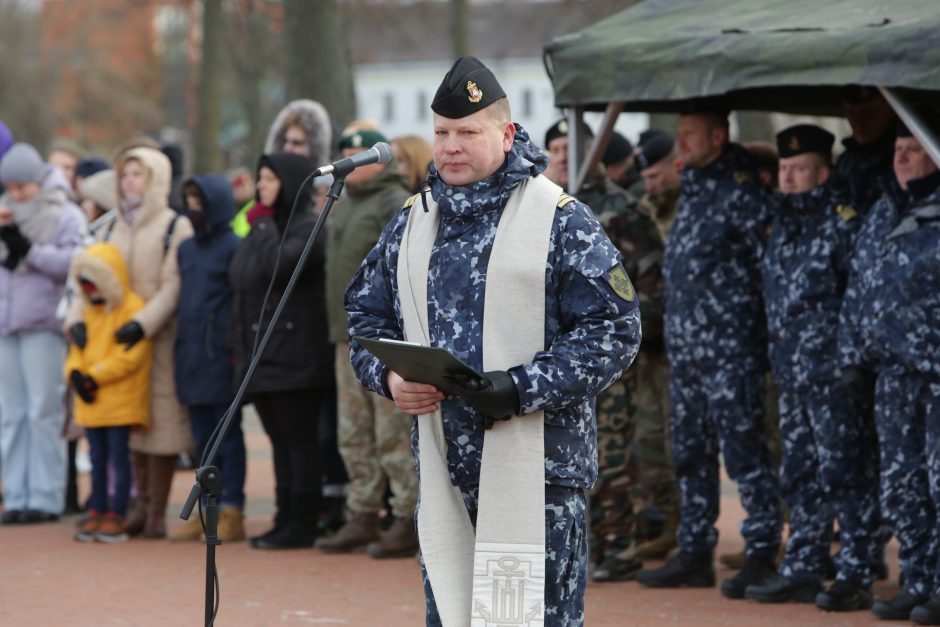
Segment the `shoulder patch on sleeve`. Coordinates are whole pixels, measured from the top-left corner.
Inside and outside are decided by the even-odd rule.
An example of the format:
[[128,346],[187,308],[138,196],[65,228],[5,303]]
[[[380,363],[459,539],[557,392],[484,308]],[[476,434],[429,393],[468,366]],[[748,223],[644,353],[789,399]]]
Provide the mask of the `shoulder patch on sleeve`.
[[612,290],[625,301],[632,302],[635,298],[635,290],[629,277],[622,264],[619,264],[608,273],[608,282]]
[[748,182],[751,178],[749,173],[745,171],[736,171],[732,174],[737,183],[742,184]]
[[421,194],[415,194],[406,199],[402,207],[403,208],[410,208],[417,200]]
[[572,202],[576,200],[575,198],[565,193],[560,196],[555,208],[561,208]]
[[845,221],[849,221],[853,219],[858,215],[856,211],[851,207],[844,204],[840,204],[836,207],[836,211],[841,218]]

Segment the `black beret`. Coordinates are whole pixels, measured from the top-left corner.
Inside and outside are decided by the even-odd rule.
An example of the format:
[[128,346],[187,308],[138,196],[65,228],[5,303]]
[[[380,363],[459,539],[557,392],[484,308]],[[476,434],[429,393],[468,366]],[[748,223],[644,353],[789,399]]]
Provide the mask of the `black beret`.
[[799,124],[780,131],[776,137],[778,154],[780,158],[787,158],[807,153],[818,153],[829,159],[831,158],[832,147],[835,139],[834,135],[822,128],[814,125],[804,124]]
[[[933,133],[935,137],[940,137],[940,111],[933,107],[919,106],[913,109],[926,127]],[[913,134],[905,123],[899,118],[897,122],[897,137],[911,137]]]
[[381,132],[372,130],[359,130],[343,135],[340,139],[339,149],[358,148],[371,148],[377,143],[388,141]]
[[664,131],[652,130],[647,132],[646,141],[642,142],[636,155],[635,160],[637,167],[641,171],[655,165],[668,156],[673,151],[675,143],[673,136]]
[[492,72],[475,57],[467,56],[458,59],[444,77],[431,103],[432,110],[439,115],[452,119],[462,118],[477,112],[507,96]]
[[680,115],[706,114],[712,114],[726,119],[730,115],[731,109],[730,104],[726,98],[722,97],[709,97],[707,98],[696,98],[683,101],[680,105]]
[[[568,122],[566,118],[561,118],[546,131],[545,140],[543,146],[547,149],[550,142],[560,137],[567,137],[569,128]],[[582,120],[581,127],[581,132],[583,136],[593,138],[594,134],[590,127]]]
[[618,132],[614,131],[601,159],[605,166],[623,161],[633,153],[634,148],[629,140]]

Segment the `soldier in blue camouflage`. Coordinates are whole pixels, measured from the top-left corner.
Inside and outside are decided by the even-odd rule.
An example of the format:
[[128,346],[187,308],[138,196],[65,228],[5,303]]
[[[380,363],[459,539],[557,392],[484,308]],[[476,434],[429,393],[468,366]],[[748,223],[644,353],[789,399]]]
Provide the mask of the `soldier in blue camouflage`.
[[[899,559],[903,577],[902,590],[891,599],[876,602],[871,611],[882,620],[913,620],[921,624],[940,625],[940,587],[938,510],[940,506],[940,305],[940,172],[918,141],[899,124],[893,163],[900,193],[885,195],[870,211],[859,235],[842,312],[843,326],[840,330],[840,352],[846,366],[871,368],[876,374],[875,417],[881,456],[881,508],[899,542]],[[940,114],[932,112],[925,116],[935,137],[940,133]]]
[[[621,257],[587,206],[566,198],[559,202],[551,229],[545,281],[545,350],[536,354],[533,361],[500,373],[488,373],[498,411],[485,415],[459,397],[447,398],[432,386],[402,380],[356,342],[351,342],[351,361],[362,385],[394,400],[403,412],[420,415],[441,407],[451,483],[460,489],[473,521],[486,421],[544,410],[546,554],[545,625],[582,625],[587,568],[584,491],[593,485],[597,472],[596,425],[593,404],[598,393],[620,377],[636,355],[641,337],[639,308],[631,285],[627,291],[611,275],[622,275]],[[522,127],[509,123],[509,107],[504,96],[476,112],[452,111],[444,98],[449,90],[462,90],[466,80],[447,81],[469,61],[463,57],[448,74],[432,105],[435,123],[434,161],[429,178],[431,196],[439,205],[441,222],[431,254],[427,280],[428,324],[431,345],[444,348],[482,372],[482,336],[487,264],[501,213],[517,185],[545,170],[546,159]],[[413,198],[387,226],[347,290],[346,303],[351,335],[403,339],[399,292],[398,255],[410,211],[421,211],[421,195]],[[427,625],[440,625],[432,590],[426,585]],[[484,94],[500,93],[498,83],[480,84],[481,74],[474,79]],[[417,430],[412,430],[412,442],[417,456]]]
[[719,510],[719,450],[723,455],[729,476],[738,483],[742,504],[749,515],[740,528],[746,542],[747,560],[740,573],[722,583],[722,593],[732,598],[743,598],[746,586],[761,583],[775,574],[774,557],[779,546],[782,521],[777,475],[766,443],[763,405],[766,364],[766,330],[761,293],[760,266],[770,214],[771,197],[757,177],[754,159],[740,147],[728,142],[728,110],[715,103],[689,102],[677,125],[677,141],[684,166],[676,217],[667,241],[664,268],[666,284],[666,345],[671,368],[670,383],[674,464],[683,500],[678,535],[679,553],[660,569],[641,571],[637,580],[651,587],[712,586],[716,580],[711,557],[718,538],[715,526]]
[[892,167],[892,159],[895,135],[895,113],[875,88],[863,86],[848,86],[843,90],[842,99],[843,110],[852,130],[852,135],[842,140],[844,151],[837,160],[833,176],[833,184],[846,190],[850,205],[863,216],[877,202],[884,192],[897,186]]
[[[881,554],[877,483],[877,446],[872,432],[864,427],[859,398],[854,388],[842,378],[836,349],[838,318],[848,274],[852,246],[860,221],[842,192],[829,184],[833,135],[816,126],[796,125],[777,134],[780,188],[763,263],[763,291],[768,324],[772,372],[780,391],[780,428],[782,443],[782,493],[790,509],[790,534],[779,575],[762,585],[748,586],[745,596],[763,602],[813,602],[830,611],[866,610],[872,603],[870,585]],[[836,583],[823,593],[822,584],[829,563],[833,515],[839,519],[840,547]]]

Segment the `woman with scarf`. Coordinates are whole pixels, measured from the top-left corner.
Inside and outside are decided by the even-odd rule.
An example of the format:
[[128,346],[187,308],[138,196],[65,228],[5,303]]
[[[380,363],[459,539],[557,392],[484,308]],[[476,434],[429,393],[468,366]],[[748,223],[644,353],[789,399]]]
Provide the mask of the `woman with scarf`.
[[56,311],[64,292],[71,257],[80,240],[84,221],[80,210],[68,200],[69,186],[61,171],[46,164],[32,145],[18,143],[11,147],[0,162],[0,181],[6,190],[0,198],[0,459],[2,463],[4,510],[3,524],[46,522],[57,519],[63,508],[66,473],[64,444],[61,433],[65,412],[65,383],[62,369],[67,347]]

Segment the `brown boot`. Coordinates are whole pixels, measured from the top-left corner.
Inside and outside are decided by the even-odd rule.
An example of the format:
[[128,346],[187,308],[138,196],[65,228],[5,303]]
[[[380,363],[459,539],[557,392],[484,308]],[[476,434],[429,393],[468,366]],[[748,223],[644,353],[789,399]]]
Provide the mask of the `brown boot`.
[[316,547],[328,553],[336,553],[351,552],[379,539],[378,528],[378,519],[375,513],[352,512],[347,522],[333,535],[327,538],[323,538],[317,541]]
[[148,455],[148,479],[150,498],[145,525],[141,536],[147,538],[166,538],[165,511],[174,472],[176,468],[177,455]]
[[147,510],[149,505],[148,456],[137,451],[132,451],[132,457],[134,480],[137,490],[137,497],[133,507],[126,518],[124,524],[125,532],[130,536],[137,536],[143,531],[146,521]]
[[394,558],[405,558],[415,556],[418,551],[418,543],[415,523],[412,517],[395,517],[393,522],[387,531],[381,534],[379,540],[368,545],[367,552],[370,556],[377,559]]
[[175,542],[193,542],[203,540],[203,527],[198,512],[194,510],[191,515],[188,521],[171,534],[169,536],[170,541]]
[[227,506],[221,508],[219,512],[217,532],[218,539],[224,542],[232,542],[245,540],[244,517],[242,510],[234,506]]
[[677,547],[676,532],[677,534],[679,519],[679,513],[675,512],[667,515],[662,534],[651,540],[640,544],[637,548],[637,556],[642,560],[659,560],[666,559],[670,552]]

